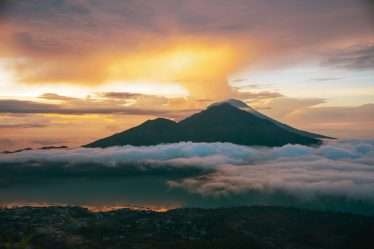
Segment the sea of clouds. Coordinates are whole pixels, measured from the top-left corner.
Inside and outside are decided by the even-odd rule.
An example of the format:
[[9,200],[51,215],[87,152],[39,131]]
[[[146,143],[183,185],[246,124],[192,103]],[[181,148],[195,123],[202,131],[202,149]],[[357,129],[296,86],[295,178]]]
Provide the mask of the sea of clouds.
[[[0,154],[0,194],[12,189],[20,183],[27,184],[28,180],[42,184],[43,180],[84,178],[129,179],[140,176],[161,177],[166,190],[183,191],[201,200],[212,200],[223,199],[229,201],[234,200],[233,205],[241,204],[245,205],[255,198],[255,204],[281,204],[298,202],[308,204],[319,201],[318,206],[323,202],[328,206],[345,206],[345,212],[353,202],[356,207],[374,208],[374,140],[338,140],[329,142],[319,147],[310,147],[299,145],[289,145],[273,148],[239,146],[228,143],[196,143],[186,142],[145,147],[128,146],[107,148],[80,148],[65,150],[37,150],[11,154]],[[143,189],[147,189],[147,182],[141,182]],[[284,200],[280,202],[272,200],[279,200],[281,195]],[[199,205],[196,200],[193,205]],[[188,205],[188,200],[183,203]]]

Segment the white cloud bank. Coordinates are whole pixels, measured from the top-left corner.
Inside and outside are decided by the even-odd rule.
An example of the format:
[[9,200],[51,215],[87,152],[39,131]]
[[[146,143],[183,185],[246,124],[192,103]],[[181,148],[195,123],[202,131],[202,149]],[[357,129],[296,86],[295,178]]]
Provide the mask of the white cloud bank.
[[294,145],[289,145],[272,149],[258,149],[250,158],[254,161],[238,164],[227,163],[219,166],[215,172],[205,176],[185,179],[178,181],[171,181],[170,186],[179,187],[204,195],[221,196],[257,191],[269,193],[282,192],[303,198],[308,199],[318,196],[334,196],[358,200],[374,201],[374,141],[340,141],[316,148]]
[[83,163],[86,170],[90,171],[90,165],[95,165],[91,170],[96,171],[98,166],[108,169],[126,168],[129,164],[143,172],[150,170],[143,165],[150,165],[152,169],[156,168],[160,169],[172,167],[176,170],[181,169],[197,168],[204,169],[197,175],[191,175],[176,179],[167,176],[168,171],[162,171],[169,186],[173,189],[181,189],[199,195],[203,198],[216,198],[246,194],[254,192],[267,194],[282,193],[307,200],[322,196],[329,196],[357,201],[367,201],[374,204],[374,141],[333,141],[319,147],[309,147],[298,145],[290,145],[274,148],[261,148],[241,146],[227,143],[193,143],[185,142],[181,143],[146,147],[123,146],[103,149],[81,148],[68,150],[28,151],[14,154],[0,155],[0,170],[21,165],[26,168],[30,166],[41,168],[46,165],[50,167],[55,164],[72,169],[78,169]]

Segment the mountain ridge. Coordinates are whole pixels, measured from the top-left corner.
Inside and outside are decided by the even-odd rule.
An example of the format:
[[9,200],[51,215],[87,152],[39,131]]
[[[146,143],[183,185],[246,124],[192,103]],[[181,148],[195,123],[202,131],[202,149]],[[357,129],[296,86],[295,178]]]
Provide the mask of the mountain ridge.
[[236,144],[244,145],[267,146],[271,147],[289,144],[316,145],[321,144],[323,139],[330,139],[330,137],[297,129],[282,123],[267,116],[257,111],[239,100],[231,99],[226,101],[215,103],[209,106],[204,110],[194,114],[178,122],[169,119],[159,118],[148,120],[137,126],[113,135],[93,142],[83,146],[86,147],[106,147],[127,145],[142,146],[191,141],[192,142],[228,142]]

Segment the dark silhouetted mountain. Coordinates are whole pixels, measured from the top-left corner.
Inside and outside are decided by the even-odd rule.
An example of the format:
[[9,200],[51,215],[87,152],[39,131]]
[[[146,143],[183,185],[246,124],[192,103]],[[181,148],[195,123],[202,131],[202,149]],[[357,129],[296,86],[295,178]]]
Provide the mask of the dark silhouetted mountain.
[[153,145],[161,143],[171,142],[171,138],[173,134],[176,129],[177,124],[173,121],[166,119],[158,118],[153,120],[149,120],[138,126],[125,131],[114,135],[107,138],[102,139],[95,142],[85,146],[88,147],[107,147],[121,145],[134,145],[138,146],[145,145]]
[[125,145],[133,145],[137,146],[146,145],[153,145],[185,141],[198,142],[226,142],[243,145],[268,146],[280,146],[288,144],[317,145],[321,143],[323,138],[330,138],[321,135],[299,130],[279,122],[256,111],[241,101],[232,99],[227,101],[216,103],[211,105],[205,110],[195,114],[177,123],[171,120],[159,118],[154,120],[150,120],[138,126],[117,134],[96,141],[83,147],[105,147]]

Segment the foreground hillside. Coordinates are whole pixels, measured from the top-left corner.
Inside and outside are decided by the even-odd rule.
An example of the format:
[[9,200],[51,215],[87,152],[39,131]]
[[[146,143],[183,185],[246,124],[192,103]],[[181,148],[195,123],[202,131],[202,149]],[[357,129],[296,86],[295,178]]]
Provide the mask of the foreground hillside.
[[177,209],[162,213],[147,211],[136,211],[125,209],[102,213],[94,213],[82,208],[72,207],[51,207],[49,208],[27,208],[5,209],[0,210],[0,249],[19,248],[51,248],[56,249],[70,248],[74,249],[85,248],[89,249],[102,248],[134,248],[138,249],[149,248],[213,249],[242,248],[293,248],[301,249],[324,248],[328,249],[341,248],[373,248],[374,240],[372,233],[374,229],[374,218],[355,215],[271,207],[251,207],[216,209]]

